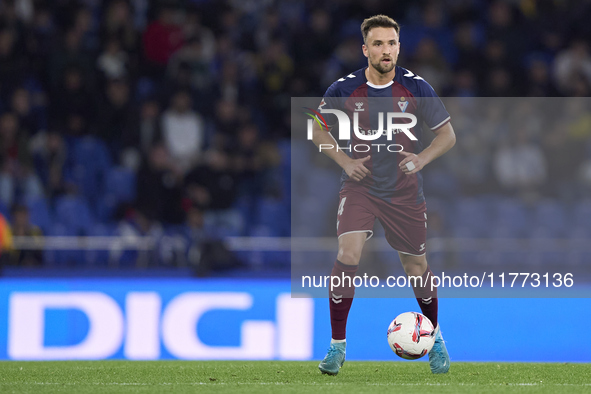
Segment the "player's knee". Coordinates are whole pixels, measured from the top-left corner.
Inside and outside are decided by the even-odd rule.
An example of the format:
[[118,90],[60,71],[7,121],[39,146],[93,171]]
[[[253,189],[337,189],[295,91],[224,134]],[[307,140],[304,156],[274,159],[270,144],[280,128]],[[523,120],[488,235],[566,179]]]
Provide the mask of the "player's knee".
[[407,258],[402,261],[403,268],[406,274],[410,276],[420,276],[426,271],[427,267],[427,263],[425,259],[415,258],[411,259]]
[[340,248],[338,254],[337,259],[344,264],[349,265],[358,265],[360,260],[361,255],[361,251],[357,251],[350,248]]

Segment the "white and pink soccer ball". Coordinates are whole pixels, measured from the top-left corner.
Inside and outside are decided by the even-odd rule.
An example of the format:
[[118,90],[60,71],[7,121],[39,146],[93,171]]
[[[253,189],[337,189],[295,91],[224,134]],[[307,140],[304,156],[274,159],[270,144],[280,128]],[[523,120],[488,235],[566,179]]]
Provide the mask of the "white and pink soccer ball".
[[435,329],[429,319],[425,316],[419,313],[413,312],[407,312],[401,314],[394,319],[388,328],[387,335],[388,342],[392,350],[401,358],[414,360],[422,357],[428,353],[434,345],[435,339]]

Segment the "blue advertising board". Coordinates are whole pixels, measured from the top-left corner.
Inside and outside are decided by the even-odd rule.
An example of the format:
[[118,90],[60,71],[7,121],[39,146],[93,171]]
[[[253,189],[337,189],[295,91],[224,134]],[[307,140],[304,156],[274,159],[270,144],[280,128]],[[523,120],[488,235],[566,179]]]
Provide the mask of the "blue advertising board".
[[[143,360],[169,359],[318,360],[323,357],[330,340],[330,325],[327,299],[291,298],[289,280],[151,279],[1,279],[0,284],[0,360],[120,359]],[[498,298],[474,299],[444,298],[440,301],[440,323],[453,361],[522,361],[591,362],[591,343],[584,333],[591,322],[588,299],[516,299]],[[418,310],[415,298],[369,299],[355,299],[349,318],[347,360],[399,360],[386,343],[386,330],[391,320],[399,313]]]

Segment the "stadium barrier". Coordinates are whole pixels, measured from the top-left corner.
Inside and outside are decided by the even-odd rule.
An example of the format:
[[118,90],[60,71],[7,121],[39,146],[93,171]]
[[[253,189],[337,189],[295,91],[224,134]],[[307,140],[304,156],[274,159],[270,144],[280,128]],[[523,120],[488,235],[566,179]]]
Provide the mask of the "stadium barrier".
[[[591,252],[591,244],[587,239],[567,239],[545,238],[526,239],[504,238],[428,238],[430,253],[448,252],[462,252],[495,250],[511,252],[515,251],[532,250],[546,252],[566,252],[570,251]],[[130,250],[148,251],[153,249],[158,241],[155,237],[147,236],[128,237],[116,236],[45,236],[41,237],[15,236],[13,240],[14,248],[20,250]],[[279,251],[288,252],[293,250],[302,251],[336,251],[336,237],[228,237],[223,241],[231,251]],[[368,243],[365,248],[371,251],[391,251],[392,249],[384,239],[375,239]]]
[[[323,357],[330,339],[329,313],[326,299],[291,298],[289,280],[187,279],[20,279],[2,278],[0,282],[0,359],[13,360],[119,359],[142,360],[172,359],[205,360],[227,359],[262,360],[317,360]],[[582,339],[581,328],[591,325],[591,317],[588,313],[588,299],[443,299],[440,303],[440,322],[453,361],[522,361],[591,362],[591,342]],[[399,360],[391,351],[386,340],[386,330],[391,320],[401,312],[417,310],[416,300],[412,298],[395,299],[357,299],[349,317],[347,356],[349,360]],[[560,324],[574,320],[577,324]]]

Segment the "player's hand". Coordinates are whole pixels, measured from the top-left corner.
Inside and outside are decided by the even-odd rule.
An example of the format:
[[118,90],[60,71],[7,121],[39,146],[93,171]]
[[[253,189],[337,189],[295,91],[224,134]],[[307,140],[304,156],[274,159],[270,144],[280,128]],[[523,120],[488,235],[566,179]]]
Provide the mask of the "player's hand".
[[372,174],[367,167],[363,164],[370,159],[370,156],[367,156],[360,159],[353,159],[346,163],[343,168],[348,176],[352,179],[356,181],[360,181],[368,175]]
[[[424,167],[426,163],[424,163],[419,156],[413,153],[403,151],[397,152],[401,154],[406,157],[398,164],[403,173],[407,175],[415,174],[419,171]],[[412,163],[408,167],[406,163]]]

